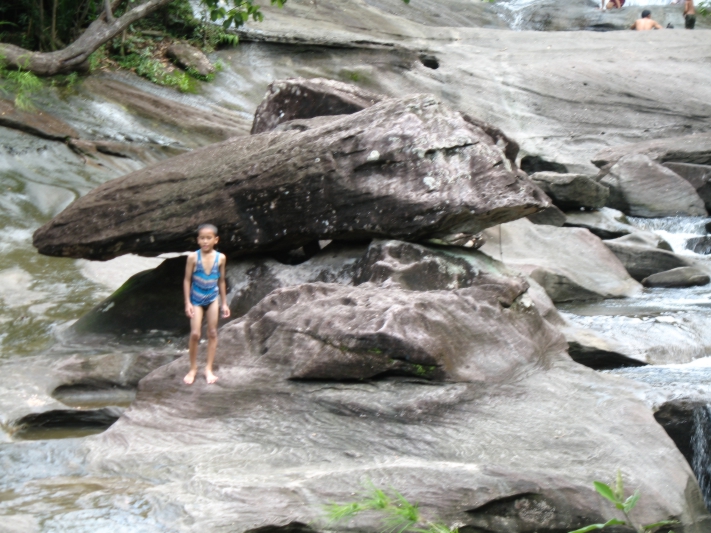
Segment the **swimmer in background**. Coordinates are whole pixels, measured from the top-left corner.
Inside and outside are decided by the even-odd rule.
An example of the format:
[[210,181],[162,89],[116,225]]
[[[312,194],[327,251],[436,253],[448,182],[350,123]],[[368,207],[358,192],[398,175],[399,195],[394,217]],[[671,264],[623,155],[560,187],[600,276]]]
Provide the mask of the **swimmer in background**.
[[193,383],[198,372],[197,357],[202,325],[203,316],[206,315],[208,341],[205,373],[207,384],[215,383],[218,379],[213,372],[213,365],[217,344],[218,315],[221,308],[223,318],[230,317],[230,309],[226,302],[225,268],[226,262],[225,256],[214,249],[219,240],[217,227],[211,224],[204,224],[198,227],[198,251],[188,254],[184,281],[185,313],[190,318],[191,330],[189,341],[190,370],[184,378],[184,382],[189,385]]
[[604,11],[607,9],[612,9],[616,8],[619,9],[624,5],[626,0],[601,0],[601,10]]
[[651,11],[644,9],[641,14],[641,18],[636,20],[629,29],[641,31],[656,29],[664,29],[661,25],[652,19],[651,18]]

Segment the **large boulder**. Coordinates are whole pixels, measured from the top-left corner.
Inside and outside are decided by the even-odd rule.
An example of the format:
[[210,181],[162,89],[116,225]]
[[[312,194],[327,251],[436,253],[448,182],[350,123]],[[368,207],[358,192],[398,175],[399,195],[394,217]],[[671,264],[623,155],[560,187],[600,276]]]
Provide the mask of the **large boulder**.
[[[273,290],[308,283],[322,282],[353,286],[365,283],[396,285],[409,290],[448,290],[468,287],[475,283],[480,273],[513,275],[502,264],[475,250],[424,246],[395,240],[376,241],[369,245],[333,242],[314,256],[296,265],[283,264],[269,257],[252,257],[228,262],[226,270],[227,302],[231,310],[230,320],[239,319]],[[136,274],[113,294],[76,322],[69,330],[76,335],[107,334],[121,336],[129,335],[133,337],[167,335],[185,335],[190,325],[184,314],[182,287],[186,257],[182,257],[167,259],[157,268]],[[561,323],[551,302],[533,280],[529,282],[534,285],[529,291],[543,316],[553,323]]]
[[707,212],[703,202],[692,185],[672,171],[654,161],[645,155],[631,154],[623,157],[609,169],[608,173],[601,179],[600,183],[610,188],[610,194],[607,205],[629,215],[641,217],[692,216],[706,216]]
[[41,253],[60,256],[105,259],[128,253],[148,255],[193,250],[197,224],[211,222],[220,228],[220,249],[233,256],[283,249],[293,249],[319,239],[385,237],[418,240],[460,233],[473,234],[495,224],[529,215],[550,205],[546,197],[531,181],[513,172],[503,153],[486,133],[431,96],[420,95],[386,100],[360,112],[300,133],[291,131],[237,138],[200,149],[106,183],[78,200],[35,233],[33,243]]
[[686,163],[668,162],[663,165],[677,174],[689,182],[695,189],[697,193],[704,202],[707,211],[711,210],[711,183],[708,182],[711,180],[711,165],[703,165]]
[[556,206],[563,210],[569,210],[583,208],[600,208],[606,205],[610,190],[605,186],[600,184],[591,177],[579,174],[564,174],[556,172],[538,172],[529,176],[551,199]]
[[186,43],[173,43],[166,49],[166,55],[174,61],[179,66],[185,70],[196,74],[204,78],[211,76],[215,72],[215,68],[205,54],[199,49]]
[[619,260],[608,250],[600,239],[584,229],[536,225],[527,220],[519,220],[485,231],[487,243],[480,250],[513,269],[529,276],[543,287],[554,302],[631,296],[640,292],[641,286],[631,278]]
[[640,281],[654,274],[680,267],[689,267],[693,264],[690,260],[660,247],[660,242],[652,236],[640,232],[615,239],[603,241],[604,243],[619,259],[633,278]]
[[324,523],[324,504],[357,500],[363,484],[399,491],[433,520],[467,529],[513,533],[566,531],[606,519],[611,512],[592,488],[592,480],[612,478],[621,464],[626,485],[644,494],[635,511],[644,524],[671,518],[680,520],[686,533],[702,533],[709,521],[690,467],[640,398],[642,386],[591,371],[568,360],[563,338],[526,300],[525,282],[482,274],[470,287],[447,291],[415,291],[369,282],[353,288],[330,284],[308,284],[274,291],[244,316],[221,330],[217,358],[220,381],[210,387],[200,379],[190,388],[182,383],[188,356],[158,369],[142,380],[135,403],[108,431],[82,444],[89,460],[88,474],[113,473],[123,501],[146,490],[138,484],[121,482],[144,476],[151,481],[150,497],[142,511],[158,523],[181,529],[207,523],[214,530],[312,531],[375,530],[380,516],[366,513],[349,522]]
[[322,116],[345,115],[363,110],[385,99],[385,96],[366,91],[356,86],[337,81],[320,78],[313,79],[293,78],[294,79],[279,80],[270,84],[262,102],[256,110],[251,133],[256,134],[274,130],[279,124],[297,119],[306,119]]
[[692,135],[649,140],[631,144],[607,147],[597,153],[592,162],[600,168],[617,162],[625,156],[633,154],[642,154],[659,163],[676,162],[706,165],[711,165],[711,133],[701,133]]

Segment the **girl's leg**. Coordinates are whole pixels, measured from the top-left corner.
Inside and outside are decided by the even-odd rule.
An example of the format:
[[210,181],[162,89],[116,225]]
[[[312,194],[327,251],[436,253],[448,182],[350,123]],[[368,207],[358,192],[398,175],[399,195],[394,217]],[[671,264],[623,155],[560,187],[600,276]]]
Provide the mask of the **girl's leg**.
[[207,322],[207,333],[208,339],[207,356],[207,360],[205,372],[207,383],[214,383],[219,379],[214,374],[212,369],[217,345],[217,332],[219,313],[219,299],[217,299],[211,303],[206,312]]
[[201,335],[201,330],[203,315],[203,308],[200,306],[194,306],[194,314],[190,321],[191,325],[191,331],[189,340],[190,370],[184,378],[184,382],[189,385],[193,383],[198,370],[197,365],[197,358],[199,342]]

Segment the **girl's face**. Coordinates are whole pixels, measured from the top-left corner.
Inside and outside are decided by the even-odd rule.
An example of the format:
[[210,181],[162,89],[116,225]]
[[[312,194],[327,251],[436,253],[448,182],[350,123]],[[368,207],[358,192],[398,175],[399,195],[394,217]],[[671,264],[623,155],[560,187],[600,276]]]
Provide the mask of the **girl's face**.
[[213,231],[207,228],[205,228],[201,230],[200,229],[197,240],[199,246],[203,252],[210,252],[219,241],[219,237],[215,235]]

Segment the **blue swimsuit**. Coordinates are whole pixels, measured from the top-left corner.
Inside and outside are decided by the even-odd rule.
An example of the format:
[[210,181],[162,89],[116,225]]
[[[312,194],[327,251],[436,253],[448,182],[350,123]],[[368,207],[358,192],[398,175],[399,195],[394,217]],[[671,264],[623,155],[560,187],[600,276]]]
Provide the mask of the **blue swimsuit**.
[[197,264],[192,276],[192,280],[190,296],[190,301],[192,305],[206,307],[216,300],[219,295],[218,281],[220,277],[219,264],[219,252],[215,252],[215,260],[210,273],[205,273],[200,250],[197,250]]

